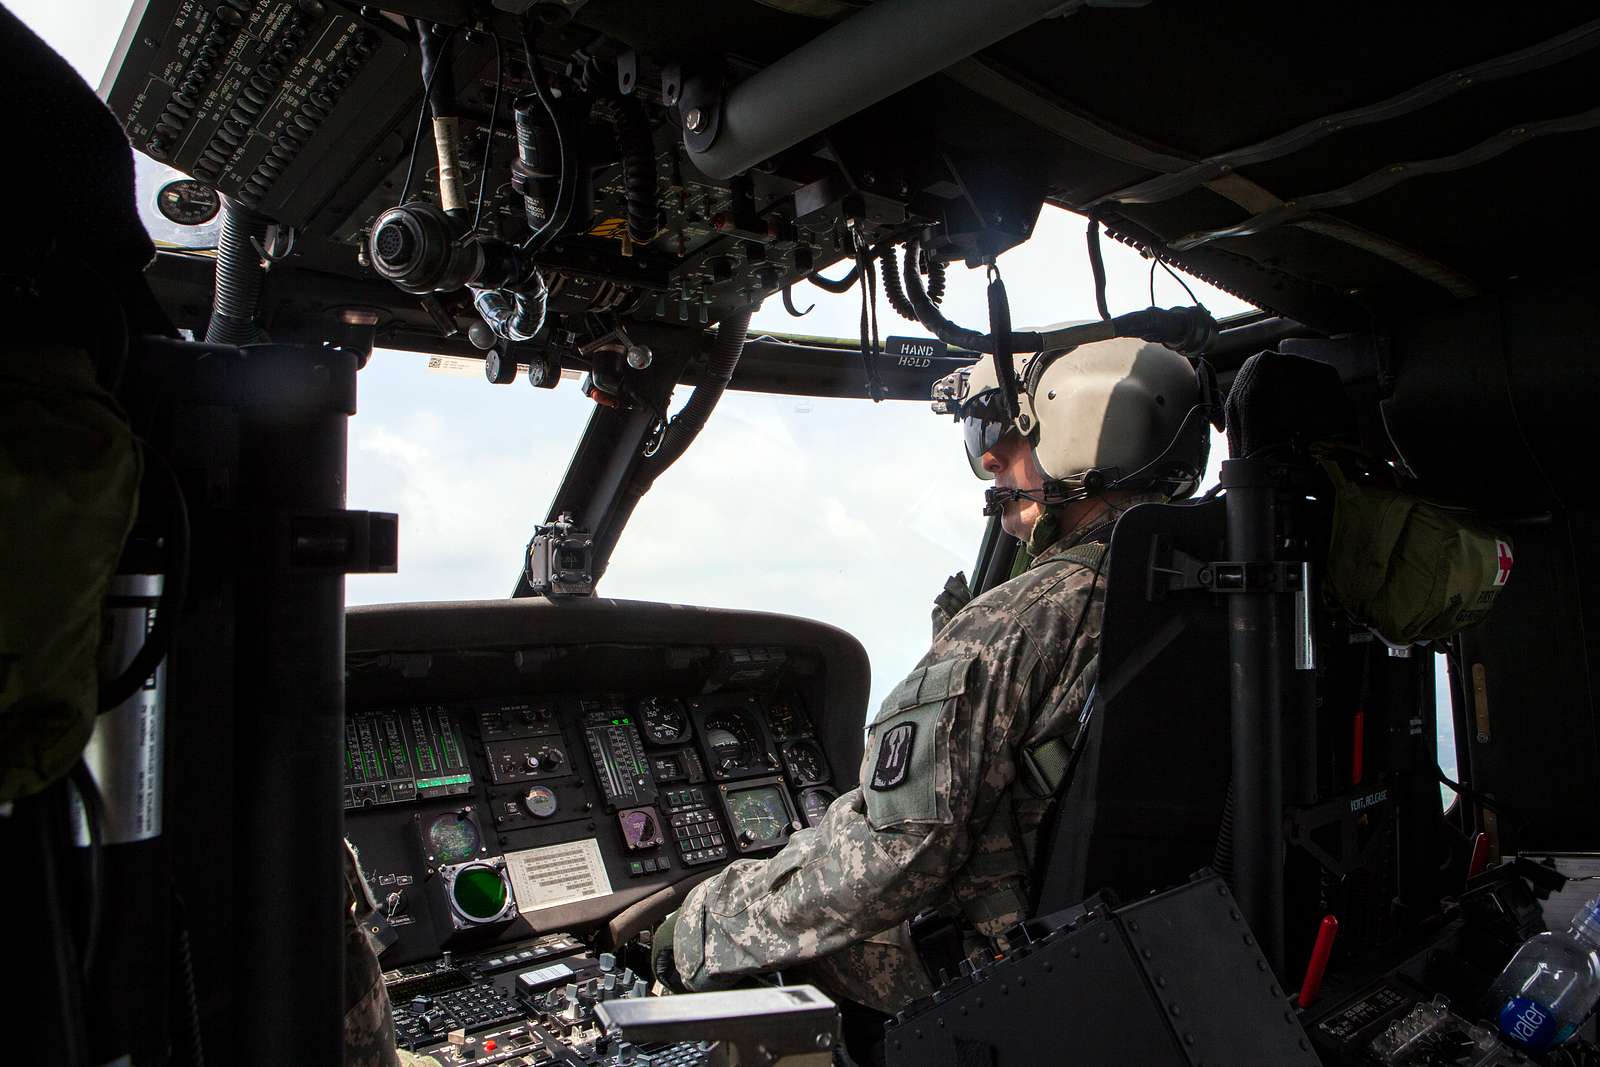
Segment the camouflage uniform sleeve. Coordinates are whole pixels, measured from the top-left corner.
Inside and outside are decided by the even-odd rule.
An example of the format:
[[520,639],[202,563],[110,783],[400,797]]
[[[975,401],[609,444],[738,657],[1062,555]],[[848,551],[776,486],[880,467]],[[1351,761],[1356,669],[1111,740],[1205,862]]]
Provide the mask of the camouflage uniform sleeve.
[[382,970],[373,948],[357,917],[358,911],[364,914],[373,909],[370,891],[360,873],[359,860],[347,841],[344,848],[344,879],[345,883],[344,922],[345,969],[344,1064],[348,1067],[399,1067],[390,1005],[382,977]]
[[870,731],[860,787],[835,800],[819,827],[798,831],[783,851],[768,860],[740,860],[692,890],[681,910],[674,942],[675,963],[686,985],[697,990],[719,988],[744,977],[825,957],[886,930],[923,910],[950,902],[952,887],[1017,776],[1017,749],[1033,731],[1033,715],[1069,691],[1082,691],[1094,658],[1067,654],[1090,601],[1092,586],[1071,572],[1048,579],[1024,577],[976,600],[952,620],[914,671],[886,699]]

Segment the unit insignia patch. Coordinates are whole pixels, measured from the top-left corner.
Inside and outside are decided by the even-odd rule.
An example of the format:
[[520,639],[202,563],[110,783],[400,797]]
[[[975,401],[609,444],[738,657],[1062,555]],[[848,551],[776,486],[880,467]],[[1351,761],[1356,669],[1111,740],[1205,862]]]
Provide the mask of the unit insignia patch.
[[908,722],[896,726],[883,734],[871,780],[871,788],[881,791],[895,788],[905,781],[909,767],[915,738],[916,723]]

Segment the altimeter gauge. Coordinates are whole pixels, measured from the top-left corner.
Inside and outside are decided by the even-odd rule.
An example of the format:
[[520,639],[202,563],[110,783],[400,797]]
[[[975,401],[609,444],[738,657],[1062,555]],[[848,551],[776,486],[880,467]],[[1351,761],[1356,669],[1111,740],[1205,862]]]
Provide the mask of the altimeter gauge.
[[176,224],[186,226],[200,226],[214,219],[221,208],[221,199],[216,190],[194,179],[180,179],[166,183],[156,194],[156,206],[163,217]]
[[798,787],[818,785],[827,781],[829,777],[828,767],[821,748],[814,740],[803,738],[786,743],[782,749],[784,764],[794,785]]

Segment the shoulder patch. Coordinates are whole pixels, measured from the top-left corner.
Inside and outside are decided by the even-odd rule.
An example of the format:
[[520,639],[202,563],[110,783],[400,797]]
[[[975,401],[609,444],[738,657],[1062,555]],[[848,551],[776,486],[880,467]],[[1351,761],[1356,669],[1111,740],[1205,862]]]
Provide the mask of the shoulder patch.
[[877,758],[872,775],[871,785],[874,790],[885,791],[900,786],[906,779],[916,738],[916,723],[908,721],[895,726],[884,733],[879,745]]

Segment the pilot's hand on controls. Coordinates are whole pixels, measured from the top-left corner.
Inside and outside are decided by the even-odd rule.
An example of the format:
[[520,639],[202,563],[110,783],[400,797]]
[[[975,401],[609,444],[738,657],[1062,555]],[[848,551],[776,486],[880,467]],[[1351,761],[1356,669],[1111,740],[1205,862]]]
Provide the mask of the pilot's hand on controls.
[[678,915],[676,911],[667,916],[654,933],[652,941],[651,956],[651,967],[655,981],[675,992],[686,992],[676,967],[673,946]]
[[973,595],[964,572],[959,572],[947,579],[943,589],[935,598],[932,612],[933,632],[935,636],[948,624],[953,617],[973,599]]

